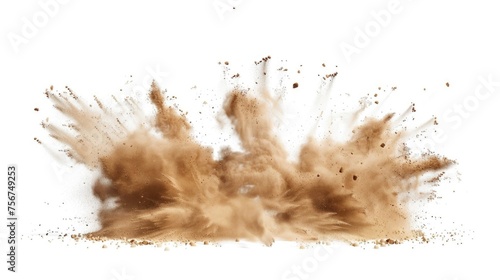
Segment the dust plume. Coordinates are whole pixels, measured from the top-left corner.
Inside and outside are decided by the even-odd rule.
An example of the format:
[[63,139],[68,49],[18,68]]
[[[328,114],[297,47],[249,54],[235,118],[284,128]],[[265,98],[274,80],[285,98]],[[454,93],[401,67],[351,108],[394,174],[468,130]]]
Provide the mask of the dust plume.
[[276,239],[289,240],[404,238],[411,234],[410,214],[408,208],[410,194],[418,191],[422,175],[443,170],[453,162],[445,158],[431,154],[412,156],[403,141],[404,132],[396,131],[392,113],[380,119],[367,119],[355,127],[349,140],[340,142],[332,139],[321,140],[311,137],[302,145],[297,160],[290,160],[287,151],[275,134],[271,115],[276,108],[276,101],[265,92],[254,94],[248,90],[235,89],[229,92],[222,106],[223,112],[235,130],[243,151],[234,151],[229,148],[222,149],[217,160],[212,149],[201,145],[194,139],[187,117],[168,104],[165,95],[154,82],[150,88],[149,99],[155,110],[154,116],[146,116],[138,102],[130,98],[118,103],[126,112],[116,113],[96,98],[94,106],[88,105],[68,88],[65,93],[45,92],[55,107],[73,122],[65,127],[44,123],[51,135],[67,147],[66,152],[70,157],[101,173],[94,184],[93,193],[103,203],[99,215],[101,229],[90,235],[111,238],[136,238],[161,241],[172,240],[201,240],[248,239],[270,244]]

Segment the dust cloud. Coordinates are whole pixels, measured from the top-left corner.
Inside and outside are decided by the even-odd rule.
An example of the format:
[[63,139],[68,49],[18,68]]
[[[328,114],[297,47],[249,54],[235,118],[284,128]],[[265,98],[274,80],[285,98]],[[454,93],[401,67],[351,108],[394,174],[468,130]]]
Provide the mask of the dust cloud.
[[94,106],[87,104],[68,88],[61,94],[48,89],[46,95],[58,110],[71,120],[71,124],[60,127],[47,122],[43,125],[53,137],[65,145],[67,155],[101,174],[93,186],[93,194],[103,203],[99,215],[101,229],[88,235],[109,238],[134,238],[160,241],[175,240],[192,240],[197,241],[239,239],[259,241],[269,245],[275,240],[300,240],[406,238],[411,235],[409,204],[411,193],[418,192],[424,174],[440,172],[452,164],[451,160],[429,153],[414,157],[404,143],[404,132],[396,131],[392,113],[380,119],[367,119],[353,129],[352,136],[347,141],[321,140],[311,137],[302,145],[297,159],[291,160],[284,146],[275,135],[272,119],[276,101],[266,93],[256,93],[239,89],[230,90],[222,106],[223,112],[233,126],[243,150],[222,149],[217,160],[212,148],[199,145],[192,135],[192,129],[186,116],[168,104],[166,96],[154,82],[150,88],[149,99],[155,110],[155,116],[146,116],[139,103],[130,98],[116,103],[127,109],[117,114],[96,97]]

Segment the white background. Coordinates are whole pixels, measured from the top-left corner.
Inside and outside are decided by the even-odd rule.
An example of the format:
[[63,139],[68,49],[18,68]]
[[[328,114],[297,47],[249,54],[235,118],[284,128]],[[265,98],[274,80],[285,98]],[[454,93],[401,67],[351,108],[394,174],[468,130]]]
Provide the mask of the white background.
[[[17,274],[6,273],[6,226],[1,226],[1,279],[199,279],[203,278],[238,279],[453,279],[500,279],[497,264],[499,247],[497,237],[499,142],[498,129],[500,86],[496,85],[489,92],[482,86],[481,79],[500,81],[500,41],[498,37],[499,16],[496,1],[392,1],[299,1],[170,1],[41,1],[2,1],[0,9],[1,169],[14,162],[19,169],[19,261]],[[437,116],[443,133],[432,148],[437,152],[457,160],[459,165],[448,174],[452,179],[441,186],[442,199],[427,211],[429,215],[439,214],[441,219],[429,219],[430,227],[445,231],[448,225],[462,235],[462,245],[436,240],[430,244],[407,244],[374,250],[372,245],[356,248],[340,244],[329,245],[330,252],[319,245],[300,250],[297,244],[279,242],[270,248],[262,245],[230,242],[219,247],[199,245],[195,247],[168,244],[169,249],[150,247],[133,248],[111,245],[102,250],[102,245],[56,238],[58,233],[86,232],[98,228],[95,215],[98,205],[91,194],[92,173],[66,159],[57,160],[32,139],[36,137],[49,144],[54,144],[39,124],[45,117],[57,116],[42,93],[52,85],[61,91],[67,85],[79,95],[91,100],[93,95],[103,97],[128,91],[144,92],[153,78],[151,72],[156,71],[161,87],[179,96],[179,105],[192,113],[195,130],[206,144],[214,144],[219,133],[211,116],[217,113],[202,106],[203,101],[219,105],[229,85],[224,80],[219,61],[230,61],[231,72],[247,73],[247,78],[256,72],[253,62],[267,55],[272,55],[271,70],[283,66],[296,70],[302,65],[303,73],[284,80],[286,88],[297,80],[301,86],[288,97],[284,120],[295,129],[281,129],[283,138],[292,138],[291,148],[299,145],[301,137],[307,134],[317,111],[317,89],[322,80],[316,75],[339,71],[328,103],[319,103],[322,110],[344,112],[346,107],[355,108],[360,96],[397,85],[397,90],[389,99],[389,108],[380,109],[402,113],[412,101],[417,103],[419,121],[423,122],[431,116]],[[291,272],[294,265],[310,271],[304,275],[295,275]],[[390,17],[379,23],[374,18],[388,10]],[[341,49],[348,44],[357,52],[347,56]],[[364,41],[358,37],[368,29],[369,34]],[[465,105],[465,116],[455,110]],[[44,2],[57,4],[44,9]],[[479,86],[480,97],[473,95]],[[342,96],[342,102],[336,101],[335,96]]]

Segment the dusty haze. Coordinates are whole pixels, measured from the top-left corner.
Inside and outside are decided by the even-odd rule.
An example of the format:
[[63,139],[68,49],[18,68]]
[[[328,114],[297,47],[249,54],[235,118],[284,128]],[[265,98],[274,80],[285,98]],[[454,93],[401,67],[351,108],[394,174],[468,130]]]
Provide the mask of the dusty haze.
[[[367,119],[354,128],[351,138],[344,142],[309,138],[302,146],[297,160],[291,161],[284,146],[275,135],[271,116],[276,107],[276,101],[267,92],[253,93],[238,89],[229,92],[222,106],[225,115],[234,127],[244,152],[236,152],[227,147],[220,152],[220,159],[215,159],[213,150],[194,141],[188,120],[165,101],[165,95],[154,82],[149,93],[150,101],[156,108],[154,117],[144,115],[139,104],[130,98],[116,103],[127,109],[127,113],[116,113],[96,98],[94,106],[89,106],[68,88],[62,94],[47,90],[46,95],[62,113],[72,121],[64,127],[43,123],[52,136],[67,146],[67,154],[77,161],[99,171],[101,177],[94,183],[93,193],[103,203],[99,216],[102,228],[91,236],[114,238],[136,238],[152,240],[199,240],[248,239],[270,244],[276,239],[291,240],[405,238],[411,235],[410,214],[408,209],[409,193],[418,192],[421,174],[443,170],[453,163],[446,158],[430,154],[413,157],[402,141],[402,132],[394,131],[393,114],[380,119]],[[134,126],[128,125],[132,119]]]

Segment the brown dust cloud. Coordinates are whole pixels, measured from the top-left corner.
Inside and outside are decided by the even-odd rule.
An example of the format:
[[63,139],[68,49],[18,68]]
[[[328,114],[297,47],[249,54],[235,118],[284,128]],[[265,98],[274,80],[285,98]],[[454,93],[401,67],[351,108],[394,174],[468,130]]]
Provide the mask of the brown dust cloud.
[[[301,146],[297,159],[291,160],[287,151],[276,135],[271,117],[277,101],[265,89],[257,93],[236,88],[228,93],[222,105],[222,111],[233,127],[242,149],[240,152],[224,147],[215,158],[213,149],[197,142],[192,135],[192,129],[187,117],[172,106],[157,84],[153,82],[149,94],[149,101],[155,107],[154,116],[147,116],[139,103],[130,98],[115,102],[127,111],[116,112],[97,98],[89,105],[68,88],[61,93],[50,89],[45,93],[56,108],[71,121],[61,127],[47,122],[43,123],[50,135],[65,145],[67,155],[93,170],[98,170],[100,177],[94,182],[92,191],[101,203],[99,218],[101,228],[88,236],[113,239],[130,238],[158,241],[180,240],[209,241],[242,239],[257,241],[270,245],[276,240],[350,240],[386,238],[399,239],[412,237],[408,193],[417,192],[422,182],[419,178],[427,174],[437,174],[454,163],[450,159],[429,153],[413,157],[404,142],[404,132],[395,130],[394,113],[378,119],[366,119],[352,129],[352,134],[346,142],[310,137]],[[126,121],[132,119],[137,125],[132,128]]]

